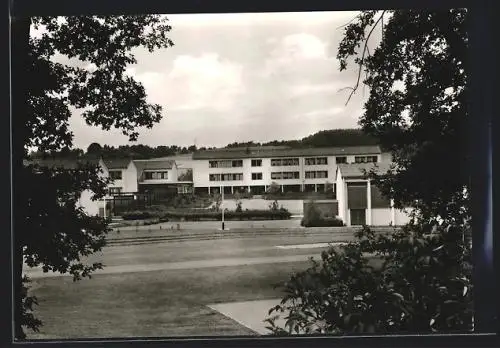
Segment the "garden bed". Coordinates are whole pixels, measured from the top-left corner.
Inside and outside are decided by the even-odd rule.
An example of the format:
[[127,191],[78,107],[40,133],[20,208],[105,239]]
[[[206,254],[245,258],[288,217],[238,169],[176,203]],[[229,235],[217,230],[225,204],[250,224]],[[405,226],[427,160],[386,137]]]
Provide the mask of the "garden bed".
[[[141,220],[161,222],[172,221],[217,221],[222,220],[222,211],[174,210],[169,211],[157,212],[143,211],[145,212],[129,212],[122,215],[122,218],[126,221],[130,221]],[[255,210],[233,211],[224,211],[224,219],[228,221],[233,220],[286,220],[291,218],[291,213],[284,209],[279,209],[275,210]]]

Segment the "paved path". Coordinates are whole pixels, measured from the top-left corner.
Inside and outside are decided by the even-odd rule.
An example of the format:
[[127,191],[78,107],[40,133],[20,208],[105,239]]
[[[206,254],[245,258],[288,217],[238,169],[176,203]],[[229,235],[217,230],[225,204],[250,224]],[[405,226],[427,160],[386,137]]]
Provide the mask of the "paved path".
[[[266,327],[270,325],[263,320],[269,317],[268,312],[270,308],[272,308],[280,303],[281,299],[271,299],[267,300],[247,301],[241,302],[221,303],[208,305],[208,307],[219,312],[229,318],[261,335],[267,335],[271,333]],[[285,327],[285,319],[281,317],[274,322],[280,327]],[[274,317],[275,313],[272,314]]]

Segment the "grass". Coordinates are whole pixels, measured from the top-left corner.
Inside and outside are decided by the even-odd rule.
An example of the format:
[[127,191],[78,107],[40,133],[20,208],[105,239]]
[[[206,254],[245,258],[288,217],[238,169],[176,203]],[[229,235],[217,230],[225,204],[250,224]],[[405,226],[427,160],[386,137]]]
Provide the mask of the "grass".
[[45,323],[39,334],[29,334],[29,339],[46,338],[56,339],[61,338],[159,337],[192,336],[253,335],[253,332],[219,313],[208,308],[207,304],[277,298],[281,296],[278,290],[274,289],[273,285],[289,278],[291,272],[302,270],[309,265],[305,262],[276,264],[271,267],[264,265],[213,268],[209,271],[202,269],[98,275],[89,280],[85,280],[75,283],[69,278],[50,278],[33,280],[33,294],[39,298],[39,305],[36,310],[36,315]]

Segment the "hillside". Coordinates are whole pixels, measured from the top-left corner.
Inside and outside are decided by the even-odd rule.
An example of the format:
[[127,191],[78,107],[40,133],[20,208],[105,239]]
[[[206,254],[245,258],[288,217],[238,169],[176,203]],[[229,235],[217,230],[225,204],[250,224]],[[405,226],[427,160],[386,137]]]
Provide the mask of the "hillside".
[[[141,144],[127,145],[116,147],[94,143],[88,147],[87,151],[79,149],[74,149],[57,153],[49,154],[50,157],[67,158],[95,157],[114,158],[126,158],[143,159],[173,156],[177,154],[188,154],[198,150],[204,150],[207,148],[197,148],[193,145],[188,147],[168,146],[161,146],[153,147]],[[253,146],[288,146],[294,148],[317,147],[356,146],[376,145],[378,140],[363,133],[360,129],[334,129],[321,131],[299,140],[277,140],[264,143],[248,142],[237,142],[227,145],[226,148],[244,147]],[[31,155],[34,159],[48,154],[32,153]]]

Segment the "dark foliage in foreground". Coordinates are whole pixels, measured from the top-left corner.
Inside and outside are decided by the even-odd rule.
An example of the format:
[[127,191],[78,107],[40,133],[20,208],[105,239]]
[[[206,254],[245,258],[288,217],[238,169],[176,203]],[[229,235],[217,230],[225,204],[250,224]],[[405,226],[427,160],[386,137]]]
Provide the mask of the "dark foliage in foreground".
[[[470,254],[458,238],[459,234],[452,225],[438,227],[409,225],[402,230],[382,235],[375,235],[368,227],[357,233],[357,240],[342,247],[333,247],[322,253],[320,261],[313,260],[310,268],[294,275],[282,286],[285,295],[280,304],[269,311],[270,316],[267,320],[273,333],[279,335],[314,333],[344,334],[395,333],[419,334],[437,332],[463,332],[472,330],[472,285],[470,281]],[[285,328],[275,325],[276,314],[286,318]],[[374,266],[373,258],[381,260],[381,265]]]
[[[78,204],[78,199],[84,191],[93,192],[96,199],[102,197],[107,181],[100,176],[96,166],[81,166],[77,168],[41,168],[20,163],[24,159],[28,159],[28,151],[35,148],[41,153],[61,153],[67,156],[82,156],[82,151],[72,148],[73,135],[69,128],[69,121],[72,114],[71,108],[80,109],[82,117],[87,124],[107,130],[118,129],[132,141],[138,138],[137,127],[150,128],[162,118],[161,106],[148,103],[143,85],[125,72],[127,66],[136,62],[133,52],[134,48],[145,47],[150,51],[174,45],[167,35],[171,28],[165,17],[153,15],[107,17],[97,16],[12,18],[13,37],[13,93],[13,150],[19,160],[15,165],[14,185],[15,227],[15,311],[16,339],[26,338],[24,327],[37,331],[42,322],[33,316],[33,307],[37,302],[27,291],[28,283],[22,273],[23,261],[29,266],[40,266],[45,270],[72,274],[75,280],[88,276],[103,265],[82,263],[82,257],[100,250],[104,245],[108,220],[88,215]],[[38,36],[29,36],[32,28],[45,30]]]
[[[323,253],[321,261],[314,262],[311,268],[294,276],[284,285],[285,295],[280,305],[270,310],[270,315],[282,315],[287,321],[285,327],[278,326],[273,317],[269,318],[270,329],[276,335],[313,332],[340,334],[393,333],[468,332],[472,331],[472,311],[473,305],[470,263],[470,179],[467,146],[468,122],[466,72],[467,42],[466,9],[454,9],[438,11],[413,10],[363,11],[344,27],[344,36],[339,46],[338,57],[342,71],[353,57],[358,69],[358,80],[353,87],[347,87],[348,101],[363,82],[370,88],[370,95],[359,122],[365,132],[379,139],[382,147],[392,152],[394,167],[382,175],[368,173],[383,195],[394,200],[396,208],[413,207],[412,222],[392,235],[376,236],[368,228],[360,231],[355,242]],[[383,30],[382,42],[371,52],[368,41],[375,30]],[[370,264],[370,254],[375,255],[383,264],[376,268]]]

